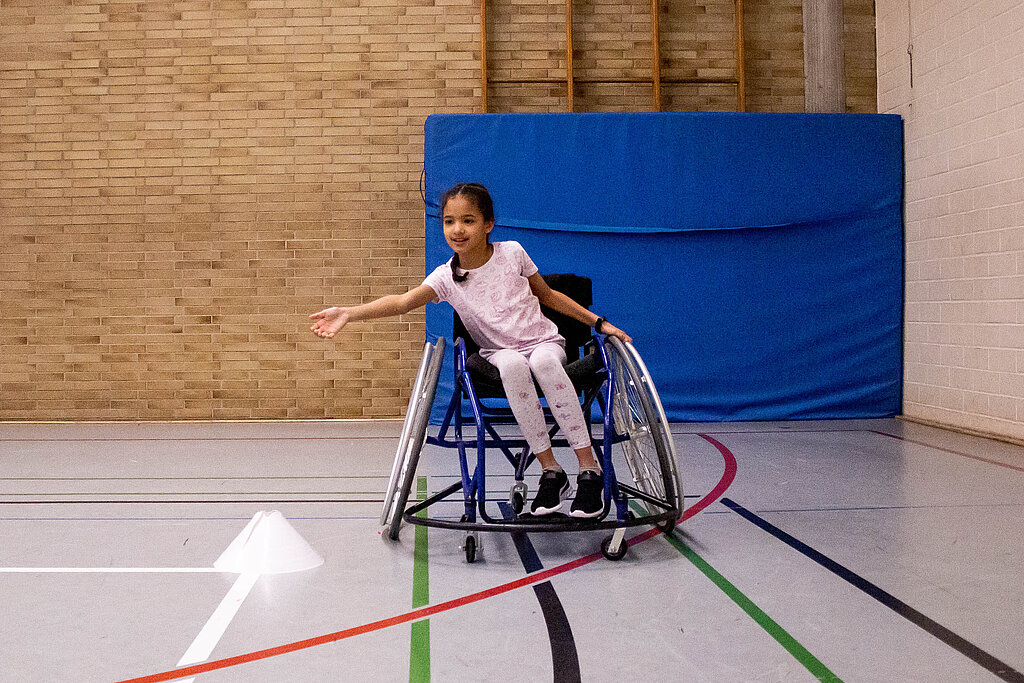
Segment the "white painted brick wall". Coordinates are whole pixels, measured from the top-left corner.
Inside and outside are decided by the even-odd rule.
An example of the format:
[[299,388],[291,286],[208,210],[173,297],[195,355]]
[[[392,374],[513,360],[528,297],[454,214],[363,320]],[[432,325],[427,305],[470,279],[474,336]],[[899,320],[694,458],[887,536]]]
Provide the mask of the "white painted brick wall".
[[906,297],[904,413],[908,416],[1024,440],[1024,0],[876,0],[878,112],[901,114],[906,122]]

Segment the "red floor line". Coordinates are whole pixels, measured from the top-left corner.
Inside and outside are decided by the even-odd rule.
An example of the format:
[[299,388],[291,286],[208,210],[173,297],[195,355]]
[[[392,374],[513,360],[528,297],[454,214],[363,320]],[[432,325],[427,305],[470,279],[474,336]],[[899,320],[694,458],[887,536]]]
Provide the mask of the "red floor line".
[[1002,462],[946,448],[902,436],[875,430],[868,430],[869,432],[899,440],[923,446],[948,453],[998,466],[1017,471],[1024,472],[1024,467],[1017,466]]
[[[544,581],[559,575],[602,559],[602,553],[595,553],[545,570],[530,574],[517,580],[435,605],[431,605],[396,616],[308,639],[298,641],[275,647],[151,675],[119,681],[118,683],[160,683],[193,676],[273,657],[334,642],[397,625],[421,619]],[[735,479],[737,468],[735,457],[726,447],[713,438],[704,434],[697,434],[714,446],[723,456],[725,468],[721,479],[707,495],[685,510],[679,522],[687,520],[697,514],[722,496]],[[628,539],[627,543],[632,546],[647,540],[661,533],[658,529],[652,529]]]

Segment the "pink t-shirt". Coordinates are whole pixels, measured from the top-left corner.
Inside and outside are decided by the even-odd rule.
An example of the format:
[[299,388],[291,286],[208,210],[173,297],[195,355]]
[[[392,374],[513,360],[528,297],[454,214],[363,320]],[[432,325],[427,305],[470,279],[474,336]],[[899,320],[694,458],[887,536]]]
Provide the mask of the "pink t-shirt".
[[423,283],[433,289],[439,300],[449,303],[457,311],[470,335],[481,348],[481,354],[486,360],[500,349],[511,349],[526,353],[543,343],[566,344],[554,323],[542,314],[539,301],[531,289],[528,278],[539,271],[518,241],[493,242],[493,255],[482,267],[459,272],[469,274],[465,282],[457,283],[452,279],[451,261],[437,268],[427,276]]

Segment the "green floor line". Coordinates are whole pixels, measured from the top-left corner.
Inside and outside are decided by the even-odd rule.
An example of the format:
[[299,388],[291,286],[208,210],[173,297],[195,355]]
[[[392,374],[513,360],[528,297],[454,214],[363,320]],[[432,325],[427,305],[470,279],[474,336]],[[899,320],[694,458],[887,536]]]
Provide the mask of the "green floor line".
[[[411,642],[409,683],[430,683],[430,642],[429,619],[411,623]],[[427,526],[415,525],[415,536],[413,578],[413,594],[412,607],[415,609],[429,604],[429,586]],[[419,500],[425,500],[427,492],[427,478],[421,475],[417,481],[417,495]],[[424,517],[426,511],[421,511],[417,516]]]
[[[665,534],[666,540],[709,579],[786,650],[793,656],[814,676],[819,680],[831,683],[842,683],[841,679],[832,672],[784,629],[735,586],[690,548],[673,533]],[[646,510],[631,502],[632,506],[638,515],[647,514]]]

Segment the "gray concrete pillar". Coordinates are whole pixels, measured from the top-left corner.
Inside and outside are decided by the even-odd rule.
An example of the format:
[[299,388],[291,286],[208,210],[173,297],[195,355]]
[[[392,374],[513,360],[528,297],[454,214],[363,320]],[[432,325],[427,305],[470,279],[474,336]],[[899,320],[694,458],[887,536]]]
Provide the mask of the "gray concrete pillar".
[[805,112],[845,112],[844,27],[843,0],[803,0],[805,91]]

